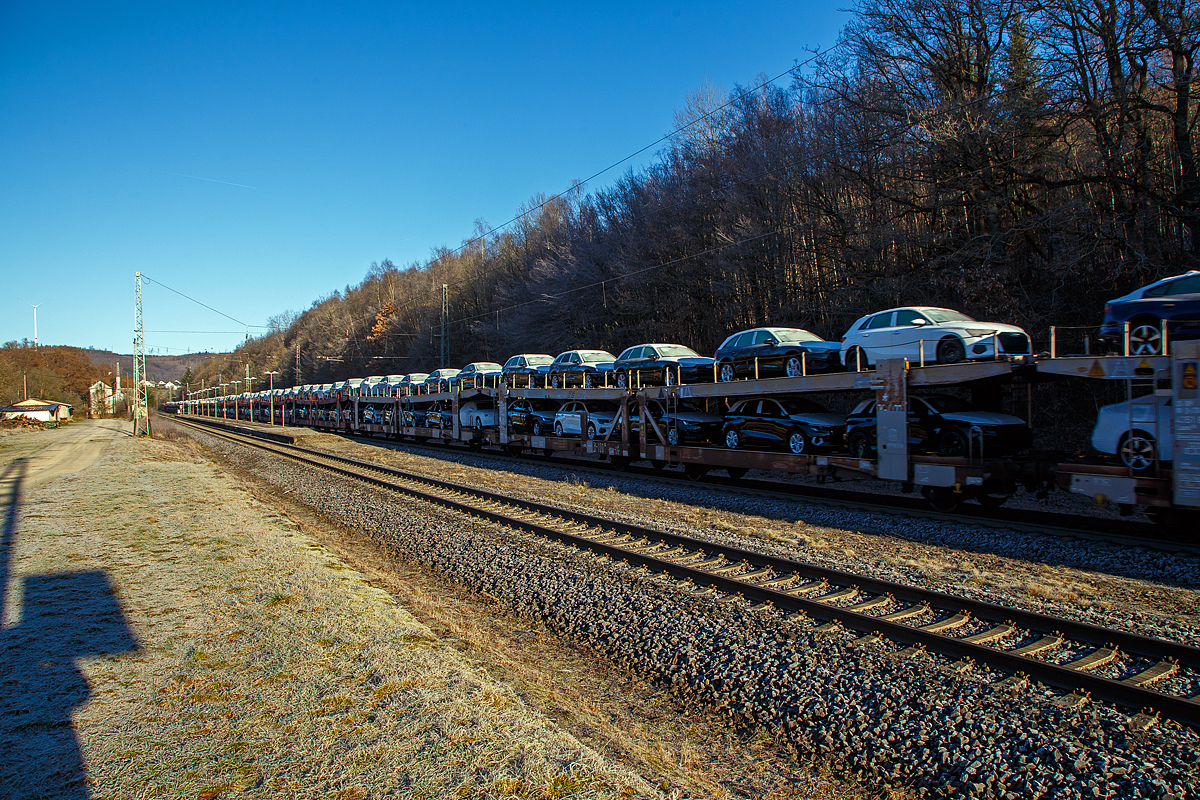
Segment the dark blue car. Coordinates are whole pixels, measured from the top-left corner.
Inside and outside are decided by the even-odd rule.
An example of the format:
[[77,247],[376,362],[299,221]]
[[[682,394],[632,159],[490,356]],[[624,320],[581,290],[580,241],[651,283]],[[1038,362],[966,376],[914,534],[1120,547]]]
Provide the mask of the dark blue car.
[[1163,351],[1163,326],[1165,322],[1168,345],[1171,340],[1200,338],[1200,271],[1192,270],[1184,274],[1164,279],[1135,290],[1106,304],[1100,338],[1124,352],[1125,324],[1129,325],[1129,354],[1134,355],[1156,355]]

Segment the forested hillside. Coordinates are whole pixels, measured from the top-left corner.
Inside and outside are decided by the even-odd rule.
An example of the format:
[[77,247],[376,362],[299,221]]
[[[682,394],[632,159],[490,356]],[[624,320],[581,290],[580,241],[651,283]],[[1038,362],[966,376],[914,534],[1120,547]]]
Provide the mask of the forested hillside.
[[1147,0],[1090,3],[1079,0],[871,0],[859,4],[837,47],[796,72],[791,84],[723,93],[705,86],[686,100],[677,132],[646,171],[627,174],[604,191],[532,199],[517,223],[435,252],[426,262],[399,267],[386,260],[372,266],[362,284],[324,297],[303,313],[278,317],[269,334],[198,370],[197,377],[241,376],[248,359],[254,374],[278,368],[277,385],[430,369],[439,365],[442,285],[448,293],[450,365],[525,351],[556,353],[575,345],[618,350],[641,341],[680,341],[708,354],[731,331],[757,324],[796,325],[835,340],[862,313],[902,303],[946,305],[985,319],[1020,323],[1044,342],[1050,325],[1097,326],[1105,300],[1148,281],[1195,267],[1200,234],[1200,177],[1195,144],[1197,101],[1192,92],[1200,15],[1194,2]]
[[7,405],[25,399],[26,389],[29,398],[63,402],[75,406],[78,412],[87,413],[88,388],[97,380],[104,380],[111,385],[112,379],[106,365],[93,363],[84,349],[66,346],[44,346],[35,348],[28,342],[9,342],[0,347],[0,405]]

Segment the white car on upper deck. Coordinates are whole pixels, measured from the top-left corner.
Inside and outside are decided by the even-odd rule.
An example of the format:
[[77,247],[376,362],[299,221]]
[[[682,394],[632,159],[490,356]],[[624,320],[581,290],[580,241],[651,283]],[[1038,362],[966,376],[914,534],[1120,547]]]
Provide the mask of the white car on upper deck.
[[1008,324],[978,321],[958,311],[936,307],[903,307],[890,309],[863,316],[852,325],[841,340],[842,361],[848,370],[865,369],[883,359],[907,359],[911,364],[930,363],[953,364],[969,359],[987,359],[1000,355],[1027,354],[1031,352],[1031,339],[1022,328]]

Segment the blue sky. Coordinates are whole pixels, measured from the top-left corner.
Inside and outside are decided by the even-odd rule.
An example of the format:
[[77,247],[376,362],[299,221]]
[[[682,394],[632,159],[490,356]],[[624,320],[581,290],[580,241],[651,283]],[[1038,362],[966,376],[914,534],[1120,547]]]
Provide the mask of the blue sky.
[[[147,352],[167,354],[226,350],[284,310],[302,311],[320,297],[360,282],[373,262],[388,258],[402,267],[425,260],[438,246],[458,247],[481,219],[491,227],[507,221],[534,195],[559,192],[669,133],[674,113],[704,80],[727,90],[780,74],[816,46],[831,48],[849,16],[833,2],[381,3],[81,3],[0,1],[0,342],[33,338],[33,303],[37,303],[38,341],[132,352],[134,271],[156,282],[143,285]],[[648,164],[652,150],[587,186],[600,189],[629,167]],[[201,301],[227,317],[170,293],[163,285]]]

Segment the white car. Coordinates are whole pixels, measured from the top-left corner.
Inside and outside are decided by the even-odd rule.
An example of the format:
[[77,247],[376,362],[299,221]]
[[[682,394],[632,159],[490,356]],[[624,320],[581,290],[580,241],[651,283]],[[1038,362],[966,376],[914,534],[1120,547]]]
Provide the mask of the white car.
[[493,401],[487,399],[478,401],[469,401],[460,407],[459,415],[461,428],[480,430],[485,427],[494,427],[497,423],[496,409]]
[[934,307],[906,307],[887,310],[864,316],[855,322],[841,339],[841,359],[848,370],[864,369],[884,358],[907,359],[911,364],[930,363],[954,364],[967,359],[987,359],[1002,354],[1027,354],[1031,352],[1031,339],[1022,328],[1006,324],[978,321],[958,311]]
[[1100,409],[1092,438],[1092,446],[1100,452],[1117,455],[1123,464],[1135,471],[1151,470],[1157,461],[1171,461],[1173,457],[1173,417],[1170,396],[1147,396],[1131,401],[1104,406]]
[[594,439],[606,436],[613,423],[618,410],[612,403],[605,401],[587,401],[577,400],[566,403],[555,414],[554,428],[556,436],[583,434],[583,417],[585,410],[587,415],[587,439]]

